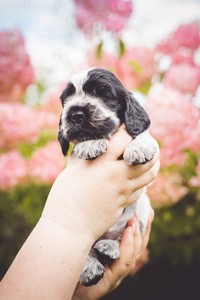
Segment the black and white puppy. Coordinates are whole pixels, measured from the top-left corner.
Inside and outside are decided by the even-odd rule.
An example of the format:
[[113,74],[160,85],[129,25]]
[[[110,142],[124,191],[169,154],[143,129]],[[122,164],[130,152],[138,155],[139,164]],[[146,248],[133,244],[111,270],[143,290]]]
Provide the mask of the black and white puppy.
[[[114,74],[104,69],[98,68],[92,68],[74,75],[63,92],[61,98],[63,109],[60,120],[58,138],[64,155],[66,155],[69,148],[69,142],[74,142],[74,152],[77,158],[89,160],[93,159],[102,154],[107,150],[108,140],[118,129],[121,124],[124,123],[128,132],[133,138],[132,142],[127,146],[123,155],[124,160],[130,165],[144,164],[153,158],[158,145],[151,135],[147,132],[150,122],[148,115],[140,105],[134,98],[132,94],[126,90]],[[80,281],[83,285],[88,286],[97,283],[103,276],[105,270],[104,264],[109,263],[116,259],[120,256],[119,245],[122,233],[129,219],[136,213],[139,220],[141,233],[144,234],[145,230],[151,208],[149,199],[144,191],[137,202],[126,208],[118,222],[94,244],[89,254],[82,273],[80,277]]]

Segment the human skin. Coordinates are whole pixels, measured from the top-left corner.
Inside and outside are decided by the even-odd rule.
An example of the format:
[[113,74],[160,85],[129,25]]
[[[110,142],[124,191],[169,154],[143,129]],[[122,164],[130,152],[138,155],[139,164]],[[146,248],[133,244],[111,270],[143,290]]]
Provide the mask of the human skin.
[[122,213],[124,208],[136,201],[141,193],[141,189],[155,178],[159,168],[159,164],[158,153],[152,161],[144,165],[131,167],[126,164],[123,160],[118,160],[131,138],[122,127],[113,137],[109,142],[108,152],[94,160],[90,161],[78,160],[71,154],[66,169],[61,172],[55,181],[49,194],[47,201],[40,219],[20,250],[3,279],[0,286],[0,299],[27,299],[25,300],[33,299],[50,300],[71,299],[76,287],[79,276],[82,270],[89,251],[94,242],[98,238],[110,227],[115,223]]

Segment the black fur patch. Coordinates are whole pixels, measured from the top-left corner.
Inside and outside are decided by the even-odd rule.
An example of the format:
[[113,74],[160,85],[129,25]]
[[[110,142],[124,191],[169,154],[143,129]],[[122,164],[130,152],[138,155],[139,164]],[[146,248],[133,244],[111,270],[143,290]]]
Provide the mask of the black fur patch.
[[62,93],[60,97],[62,104],[64,107],[64,103],[67,98],[67,97],[71,96],[75,94],[76,90],[75,85],[74,87],[73,83],[69,82],[67,86]]

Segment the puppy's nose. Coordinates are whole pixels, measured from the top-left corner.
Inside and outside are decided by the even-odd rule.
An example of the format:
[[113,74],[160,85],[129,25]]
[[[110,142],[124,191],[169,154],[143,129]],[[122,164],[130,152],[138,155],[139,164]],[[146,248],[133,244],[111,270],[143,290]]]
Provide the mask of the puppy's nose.
[[84,122],[85,118],[86,118],[84,112],[80,110],[76,111],[74,111],[71,115],[71,120],[75,122],[80,124]]

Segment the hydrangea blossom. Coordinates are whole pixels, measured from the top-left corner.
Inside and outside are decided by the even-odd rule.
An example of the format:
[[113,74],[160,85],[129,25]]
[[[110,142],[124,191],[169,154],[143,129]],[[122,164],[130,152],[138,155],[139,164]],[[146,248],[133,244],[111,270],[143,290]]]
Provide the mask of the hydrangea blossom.
[[57,141],[53,141],[48,143],[45,147],[41,148],[38,149],[33,155],[29,162],[29,173],[32,179],[37,182],[46,184],[50,184],[54,181],[56,177],[63,169],[65,165],[65,160],[63,156],[58,142]]
[[60,99],[60,96],[62,92],[66,85],[67,84],[60,84],[57,88],[50,91],[46,94],[43,102],[41,106],[36,109],[37,113],[37,120],[39,124],[41,129],[45,129],[52,130],[57,132],[61,111],[62,113],[62,107]]
[[200,66],[195,66],[190,64],[184,63],[176,65],[172,65],[165,75],[164,76],[164,82],[168,87],[176,89],[183,93],[195,95],[197,89],[200,84]]
[[169,37],[165,39],[157,45],[157,50],[162,52],[163,53],[167,54],[176,53],[178,49],[179,50],[191,51],[193,53],[200,45],[200,23],[196,22],[196,23],[185,24],[178,27]]
[[28,53],[26,51],[23,37],[19,31],[15,30],[7,30],[0,33],[0,86],[0,101],[15,100],[19,98],[30,84],[34,82],[34,72],[30,60]]
[[18,103],[11,104],[9,103],[0,103],[0,127],[1,135],[0,144],[0,148],[6,149],[10,149],[21,143],[31,142],[37,139],[39,135],[40,126],[39,126],[37,113],[30,107],[26,105]]
[[155,208],[159,208],[159,207],[171,205],[177,203],[188,191],[188,190],[184,185],[183,187],[182,178],[179,174],[167,173],[168,174],[159,173],[157,176],[155,181],[148,188],[148,194],[151,200],[152,206]]
[[152,124],[150,128],[151,132],[155,138],[159,140],[161,144],[161,165],[165,167],[171,164],[183,165],[186,157],[184,151],[186,149],[191,149],[200,152],[200,142],[198,136],[200,131],[199,112],[198,108],[192,103],[191,99],[179,92],[168,88],[161,84],[154,84],[151,89],[146,104],[146,108],[152,121]]
[[103,0],[99,1],[93,0],[76,0],[76,17],[77,25],[85,32],[89,33],[93,29],[96,24],[100,24],[104,28],[107,30],[110,30],[114,32],[118,32],[124,28],[128,19],[131,15],[133,6],[131,0]]
[[28,177],[27,178],[28,174],[27,165],[25,160],[19,152],[15,150],[0,155],[0,189],[3,190],[8,190],[18,185],[26,182]]
[[134,47],[126,50],[125,54],[120,58],[116,55],[104,52],[101,60],[97,60],[95,57],[90,57],[90,61],[91,65],[95,65],[109,69],[117,76],[127,89],[131,90],[137,88],[146,83],[151,81],[153,75],[155,71],[155,61],[154,56],[155,55],[154,50],[147,47]]

